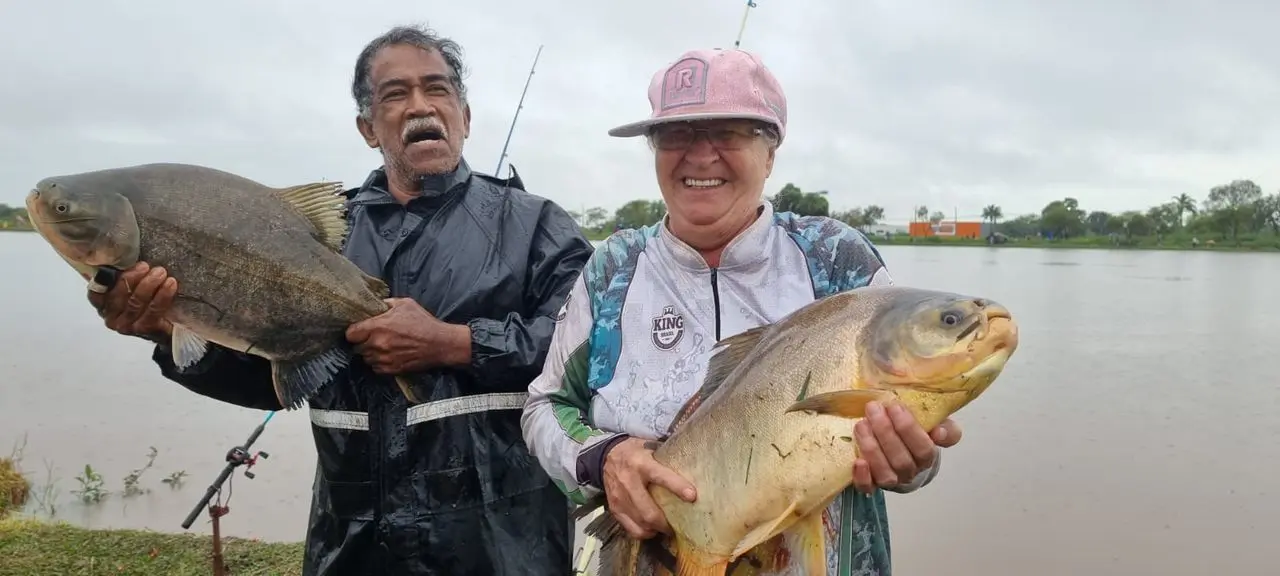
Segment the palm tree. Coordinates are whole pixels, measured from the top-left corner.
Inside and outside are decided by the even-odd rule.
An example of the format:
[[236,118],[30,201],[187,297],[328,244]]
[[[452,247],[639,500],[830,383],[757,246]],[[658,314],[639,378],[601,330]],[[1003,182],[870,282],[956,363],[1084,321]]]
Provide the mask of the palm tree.
[[1184,193],[1177,196],[1173,197],[1176,211],[1178,228],[1182,228],[1184,224],[1184,213],[1188,213],[1193,215],[1197,213],[1196,201],[1188,194]]
[[998,205],[991,204],[987,206],[983,209],[982,216],[984,222],[990,221],[992,225],[992,232],[994,232],[998,221],[1003,217],[1002,210]]

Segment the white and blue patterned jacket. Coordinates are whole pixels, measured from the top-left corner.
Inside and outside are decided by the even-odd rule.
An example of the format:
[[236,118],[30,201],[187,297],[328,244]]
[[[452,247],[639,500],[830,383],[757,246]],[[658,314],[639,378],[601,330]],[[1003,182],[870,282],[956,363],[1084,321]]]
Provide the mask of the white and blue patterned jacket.
[[[835,219],[774,212],[771,204],[764,200],[758,219],[724,249],[719,267],[711,269],[697,251],[680,241],[663,224],[617,232],[598,246],[572,290],[560,315],[542,375],[532,382],[522,422],[525,439],[545,470],[578,505],[600,492],[600,468],[606,447],[627,436],[660,439],[678,410],[700,387],[714,342],[779,319],[817,298],[869,285],[893,283],[877,250],[861,232]],[[883,492],[863,497],[850,489],[837,498],[825,513],[829,574],[890,575],[889,533]],[[930,481],[936,472],[936,466],[894,491],[912,491]],[[789,554],[793,561],[766,573],[772,575],[799,573],[798,554]]]

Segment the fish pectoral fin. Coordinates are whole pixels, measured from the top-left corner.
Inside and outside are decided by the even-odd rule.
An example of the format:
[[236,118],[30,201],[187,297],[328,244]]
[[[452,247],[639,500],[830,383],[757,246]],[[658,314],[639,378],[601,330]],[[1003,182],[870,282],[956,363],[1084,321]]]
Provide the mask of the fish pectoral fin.
[[323,353],[293,362],[277,360],[272,362],[272,377],[277,398],[283,408],[291,410],[297,408],[308,398],[333,380],[335,374],[348,364],[350,356],[340,348],[331,348]]
[[677,537],[676,546],[676,565],[675,576],[725,576],[730,558],[709,554],[693,547],[687,540]]
[[343,242],[348,230],[345,212],[344,199],[341,195],[343,191],[343,184],[339,182],[324,182],[299,185],[275,190],[278,197],[291,206],[311,223],[314,229],[313,236],[336,252],[341,252]]
[[791,548],[800,559],[803,574],[825,574],[827,569],[826,546],[826,533],[823,521],[823,510],[820,509],[797,521],[795,525],[785,533]]
[[182,324],[173,323],[172,327],[171,350],[173,360],[176,367],[180,369],[189,368],[201,360],[207,352],[209,342]]
[[849,418],[861,418],[865,416],[865,407],[867,403],[874,401],[886,402],[897,398],[892,392],[869,390],[843,390],[819,394],[794,402],[785,412],[809,411],[821,414],[839,416]]

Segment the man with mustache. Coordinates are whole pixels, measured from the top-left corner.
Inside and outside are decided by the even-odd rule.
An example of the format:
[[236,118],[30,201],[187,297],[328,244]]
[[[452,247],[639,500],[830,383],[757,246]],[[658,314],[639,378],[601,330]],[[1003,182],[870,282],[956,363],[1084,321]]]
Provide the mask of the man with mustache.
[[[351,326],[346,334],[361,358],[308,403],[318,458],[303,573],[309,576],[402,575],[563,575],[569,573],[573,540],[568,501],[528,451],[519,424],[529,382],[540,373],[560,308],[592,249],[573,219],[557,204],[524,191],[518,175],[506,180],[473,172],[461,155],[471,120],[459,46],[422,28],[397,27],[370,42],[357,59],[351,91],[358,109],[355,125],[368,145],[380,151],[384,162],[361,186],[346,193],[350,230],[343,253],[368,274],[382,278],[391,289],[393,306],[387,313]],[[246,407],[278,410],[268,362],[260,358],[214,346],[198,364],[182,371],[174,366],[169,349],[171,325],[162,318],[178,290],[161,269],[141,265],[126,272],[106,295],[89,293],[111,329],[157,341],[153,358],[165,376],[200,394]],[[393,374],[411,374],[418,403],[410,404],[392,381]]]

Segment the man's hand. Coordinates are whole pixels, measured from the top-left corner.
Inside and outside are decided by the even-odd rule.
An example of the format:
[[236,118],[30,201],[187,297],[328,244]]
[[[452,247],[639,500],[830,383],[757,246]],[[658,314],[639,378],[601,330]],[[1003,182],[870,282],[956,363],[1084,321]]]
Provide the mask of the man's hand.
[[177,280],[168,276],[162,267],[151,268],[146,262],[140,262],[121,273],[114,286],[105,295],[88,291],[88,300],[98,311],[108,328],[121,334],[141,337],[154,340],[166,340],[172,335],[172,323],[163,317],[172,305],[178,289]]
[[855,487],[866,494],[877,488],[889,488],[911,481],[922,471],[934,465],[936,447],[951,447],[959,442],[962,434],[961,427],[950,419],[946,419],[930,433],[926,432],[905,408],[895,404],[886,409],[878,401],[867,404],[865,418],[859,420],[853,427],[861,456],[854,463],[853,475]]
[[652,456],[656,443],[647,442],[638,438],[628,438],[613,446],[606,455],[603,467],[603,482],[609,511],[630,536],[637,539],[647,539],[659,532],[670,533],[670,528],[663,513],[648,492],[648,485],[657,483],[687,502],[696,501],[696,491],[693,485],[671,469],[658,463]]
[[458,366],[470,363],[470,330],[467,326],[450,324],[441,321],[428,312],[412,299],[397,298],[385,300],[392,308],[377,316],[351,325],[346,332],[347,339],[355,345],[355,349],[377,374],[401,374],[438,366]]

